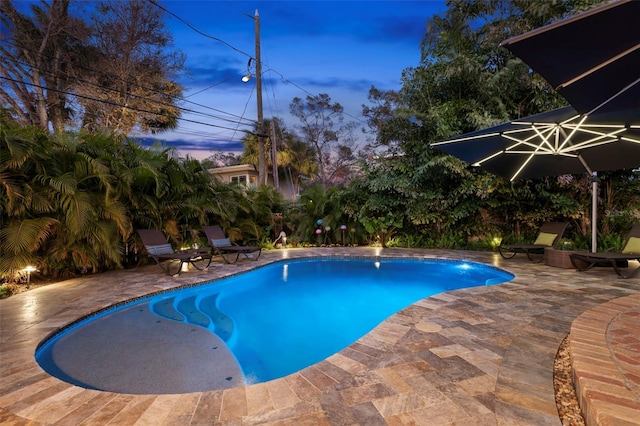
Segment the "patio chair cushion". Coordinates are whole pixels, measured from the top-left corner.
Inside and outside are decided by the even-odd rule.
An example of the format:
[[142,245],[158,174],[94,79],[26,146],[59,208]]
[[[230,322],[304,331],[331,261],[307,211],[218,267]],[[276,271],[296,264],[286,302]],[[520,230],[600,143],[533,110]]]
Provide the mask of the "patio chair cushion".
[[640,253],[640,238],[636,237],[630,237],[627,243],[621,252],[626,254],[629,253]]
[[215,247],[227,247],[232,245],[229,238],[225,238],[223,239],[211,239],[212,246]]
[[534,245],[552,246],[555,239],[556,239],[557,235],[558,234],[556,234],[541,232],[538,236],[534,243]]
[[174,252],[173,248],[172,248],[171,244],[161,244],[157,245],[150,245],[145,247],[150,255],[154,255],[173,254]]

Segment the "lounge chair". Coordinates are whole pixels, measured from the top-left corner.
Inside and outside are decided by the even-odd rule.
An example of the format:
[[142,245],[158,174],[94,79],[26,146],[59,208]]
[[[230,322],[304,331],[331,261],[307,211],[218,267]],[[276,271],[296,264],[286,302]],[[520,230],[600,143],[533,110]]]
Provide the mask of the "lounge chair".
[[530,261],[535,262],[539,262],[543,260],[544,256],[544,249],[547,247],[556,247],[563,235],[568,225],[568,222],[546,222],[540,228],[539,233],[535,241],[530,244],[522,244],[500,245],[498,249],[501,256],[506,259],[510,259],[519,253],[525,253]]
[[[195,249],[180,251],[174,251],[171,245],[166,238],[161,230],[150,229],[148,230],[137,230],[149,256],[169,275],[178,276],[182,270],[185,263],[190,264],[200,270],[206,270],[209,266],[213,257],[209,248]],[[180,262],[177,271],[173,273],[171,271],[171,263]]]
[[248,259],[257,261],[261,254],[261,247],[256,239],[256,245],[238,245],[234,243],[231,243],[230,239],[227,237],[221,227],[217,225],[211,226],[204,226],[203,229],[207,238],[207,240],[213,249],[213,254],[221,256],[225,263],[231,264],[236,263],[241,253]]
[[585,271],[595,266],[612,266],[617,274],[623,278],[631,278],[637,275],[640,271],[640,266],[636,268],[630,273],[624,273],[620,268],[628,266],[628,261],[640,261],[640,225],[635,225],[630,231],[623,246],[623,249],[619,252],[581,253],[571,254],[570,257],[572,264],[578,271]]

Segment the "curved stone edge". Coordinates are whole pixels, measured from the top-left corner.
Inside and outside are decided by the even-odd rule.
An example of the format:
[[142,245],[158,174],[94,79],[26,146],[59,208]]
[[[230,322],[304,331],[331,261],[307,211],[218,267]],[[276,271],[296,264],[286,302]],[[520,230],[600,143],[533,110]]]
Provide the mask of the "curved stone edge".
[[[627,386],[628,379],[616,364],[607,334],[610,324],[623,313],[640,308],[640,295],[636,294],[612,300],[586,311],[573,321],[569,337],[572,360],[573,377],[576,393],[587,425],[639,425],[640,402],[632,391]],[[635,358],[640,362],[640,351]],[[640,323],[637,330],[640,331]]]

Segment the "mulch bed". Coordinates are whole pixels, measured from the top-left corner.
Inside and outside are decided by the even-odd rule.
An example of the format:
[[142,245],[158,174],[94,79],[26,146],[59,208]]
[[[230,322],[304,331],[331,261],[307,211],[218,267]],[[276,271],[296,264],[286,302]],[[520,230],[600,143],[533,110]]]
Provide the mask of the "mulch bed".
[[585,424],[578,401],[573,381],[571,359],[570,349],[567,335],[560,346],[555,359],[553,379],[554,384],[556,405],[562,425],[569,426],[584,426]]

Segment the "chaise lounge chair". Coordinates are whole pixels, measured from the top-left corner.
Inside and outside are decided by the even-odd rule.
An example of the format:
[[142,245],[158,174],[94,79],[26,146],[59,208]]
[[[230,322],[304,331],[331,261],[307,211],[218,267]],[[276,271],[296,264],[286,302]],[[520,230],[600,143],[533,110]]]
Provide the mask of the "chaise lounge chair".
[[620,268],[628,265],[628,261],[633,260],[640,261],[640,225],[635,225],[629,232],[622,250],[618,252],[582,253],[571,254],[570,257],[572,264],[578,271],[585,271],[595,266],[612,266],[617,274],[623,278],[631,278],[637,275],[640,271],[640,266],[633,270],[631,273],[625,274]]
[[[530,261],[538,263],[543,260],[544,250],[547,247],[555,247],[562,237],[568,225],[568,222],[548,222],[543,224],[540,228],[539,234],[534,242],[530,244],[522,244],[502,245],[498,247],[499,252],[502,257],[509,260],[519,253],[525,253]],[[533,255],[543,255],[533,257]]]
[[[178,276],[182,270],[185,263],[193,265],[196,269],[205,270],[209,267],[213,257],[209,248],[184,250],[176,252],[166,238],[161,230],[151,229],[149,230],[137,230],[149,256],[169,275]],[[180,262],[176,272],[171,273],[171,264],[175,262]]]
[[261,248],[259,244],[253,245],[238,245],[230,242],[229,238],[225,234],[221,227],[217,225],[211,226],[204,226],[203,229],[209,243],[212,246],[214,255],[220,255],[226,264],[227,263],[232,264],[237,262],[240,254],[242,254],[248,259],[257,261],[261,254]]

